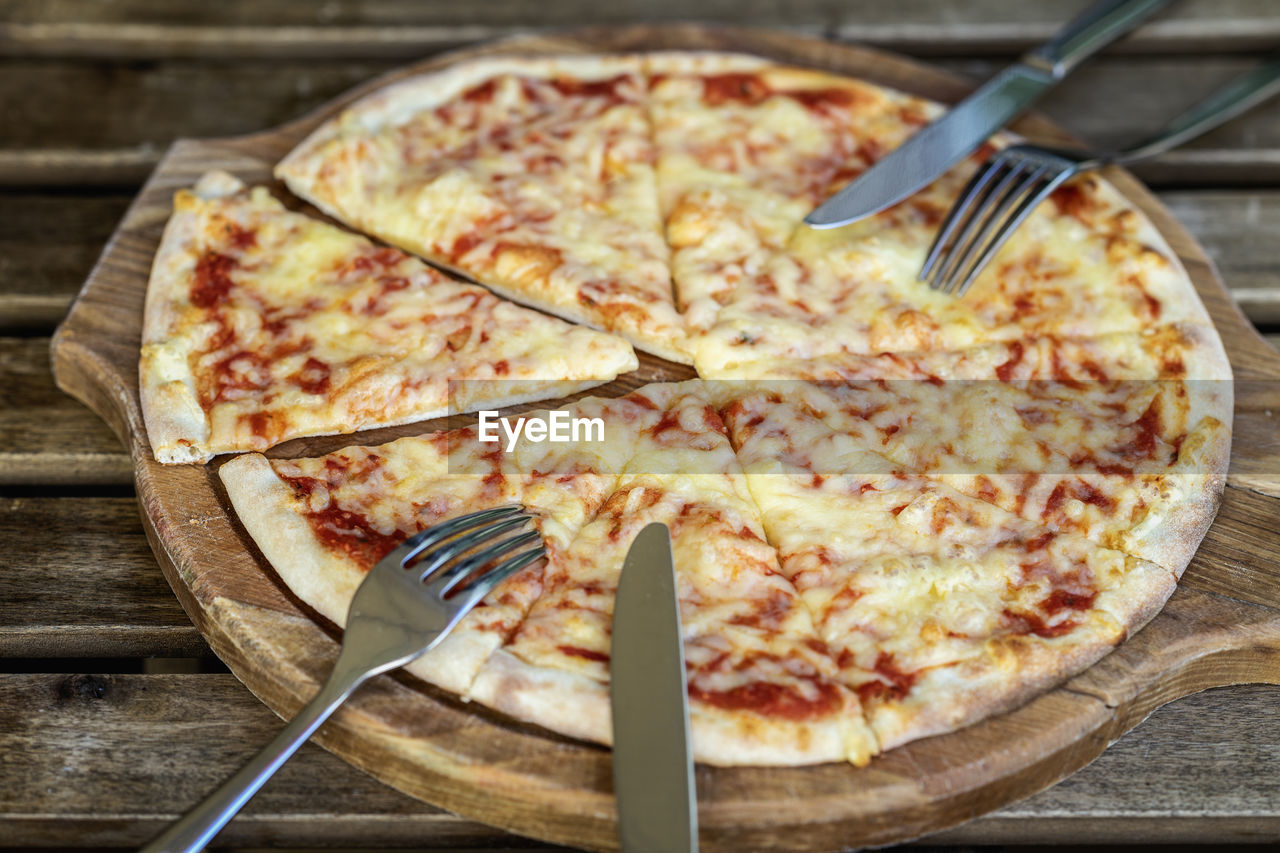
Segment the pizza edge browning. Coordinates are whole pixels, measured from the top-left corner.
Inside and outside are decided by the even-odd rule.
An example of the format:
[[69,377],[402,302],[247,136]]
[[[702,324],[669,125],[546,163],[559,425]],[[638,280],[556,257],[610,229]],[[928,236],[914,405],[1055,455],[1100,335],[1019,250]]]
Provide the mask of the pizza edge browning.
[[[255,453],[246,453],[221,465],[218,474],[243,526],[289,590],[312,609],[340,628],[344,627],[350,602],[366,573],[356,563],[325,548],[300,510],[300,498],[282,479],[265,456]],[[460,695],[465,695],[476,669],[502,641],[493,642],[489,632],[455,630],[443,639],[430,654],[412,661],[404,668],[419,678]]]
[[202,201],[228,197],[242,190],[245,184],[227,173],[216,172],[207,174],[191,191],[180,191],[175,198],[174,211],[165,227],[153,264],[146,292],[139,369],[141,409],[150,443],[157,460],[163,463],[206,462],[216,455],[206,446],[211,431],[206,412],[199,401],[187,353],[175,349],[170,335],[181,323],[177,297],[187,286],[187,267],[194,268],[200,242],[198,205]]
[[[693,754],[697,762],[719,766],[757,765],[768,766],[795,766],[851,760],[851,752],[861,765],[870,757],[865,744],[855,744],[851,751],[847,729],[854,720],[861,726],[861,714],[849,719],[839,713],[819,722],[792,721],[746,710],[727,710],[690,700],[690,719]],[[502,648],[491,654],[468,693],[468,697],[517,719],[528,721],[565,735],[606,745],[612,744],[609,684],[570,670],[533,664]]]
[[[1192,324],[1188,331],[1191,336],[1187,357],[1193,367],[1187,380],[1189,401],[1186,437],[1192,440],[1179,449],[1178,464],[1187,464],[1192,473],[1172,475],[1181,486],[1190,485],[1186,495],[1175,501],[1161,522],[1139,540],[1143,543],[1138,555],[1171,569],[1179,580],[1191,561],[1216,516],[1225,487],[1231,452],[1234,403],[1233,372],[1222,340],[1211,322]],[[1204,311],[1204,307],[1192,288],[1192,296]],[[1158,554],[1168,554],[1167,560],[1155,559]],[[1190,286],[1190,280],[1183,268],[1182,273]]]
[[1018,708],[1094,665],[1157,616],[1177,586],[1173,573],[1143,559],[1118,588],[1107,591],[1123,606],[1115,610],[1096,608],[1086,611],[1094,624],[1079,627],[1060,637],[1049,639],[1025,633],[991,637],[982,656],[938,668],[924,670],[903,702],[871,702],[864,711],[883,751],[923,738],[946,734]]

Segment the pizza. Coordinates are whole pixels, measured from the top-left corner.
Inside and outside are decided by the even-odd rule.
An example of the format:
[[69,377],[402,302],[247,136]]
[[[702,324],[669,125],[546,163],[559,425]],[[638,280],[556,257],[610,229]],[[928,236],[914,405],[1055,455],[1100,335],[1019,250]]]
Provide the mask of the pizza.
[[646,81],[637,57],[576,57],[548,59],[497,58],[469,63],[394,84],[361,101],[321,127],[280,163],[276,173],[297,194],[344,222],[481,281],[501,294],[561,316],[623,335],[647,350],[674,361],[690,361],[683,345],[683,324],[672,300],[667,246],[654,192],[652,143],[644,101]]
[[965,495],[941,479],[903,470],[843,432],[832,430],[799,397],[760,392],[737,398],[726,407],[725,417],[771,540],[776,543],[782,570],[806,603],[841,670],[842,680],[857,692],[880,749],[957,728],[1009,707],[1090,663],[1151,618],[1175,587],[1174,571],[1123,552],[1099,546],[1082,536],[1025,520],[989,502]]
[[294,437],[347,432],[433,418],[446,414],[562,396],[607,381],[638,366],[635,353],[624,340],[542,315],[499,299],[481,287],[453,281],[413,257],[284,208],[264,187],[251,189],[226,172],[210,172],[190,191],[180,191],[157,253],[147,293],[139,373],[142,408],[152,449],[160,462],[202,462],[219,453],[266,448]]
[[[1142,211],[1098,175],[1072,179],[1036,210],[962,299],[935,293],[914,279],[938,225],[977,163],[1012,138],[1003,135],[909,200],[844,229],[806,229],[802,216],[941,112],[938,104],[861,81],[736,54],[664,52],[632,55],[477,59],[388,84],[319,126],[276,169],[292,192],[343,223],[434,265],[289,212],[299,233],[328,228],[358,255],[395,259],[395,273],[443,293],[479,294],[455,315],[431,309],[424,337],[467,326],[466,344],[420,370],[467,381],[475,406],[499,408],[496,364],[531,380],[523,400],[552,396],[546,381],[593,383],[634,367],[625,344],[696,369],[700,378],[554,405],[524,418],[599,421],[602,435],[560,443],[486,432],[486,422],[302,459],[245,453],[218,468],[237,517],[291,591],[338,625],[364,572],[406,536],[464,512],[517,503],[533,514],[548,553],[494,590],[445,641],[410,667],[418,677],[467,699],[571,737],[608,744],[610,626],[619,573],[634,533],[658,520],[673,532],[695,758],[716,765],[866,764],[878,753],[1009,710],[1094,663],[1160,612],[1213,518],[1224,483],[1231,438],[1231,370],[1215,328],[1180,262]],[[214,232],[238,287],[268,268],[223,224]],[[285,337],[271,387],[290,389],[302,376]],[[354,284],[361,306],[385,298],[382,267]],[[237,204],[273,204],[262,190],[234,189]],[[220,350],[186,364],[231,364]],[[579,325],[507,303],[489,291]],[[343,335],[355,352],[373,344]],[[401,327],[377,343],[393,348]]]
[[[695,384],[650,386],[624,398],[583,400],[570,409],[575,417],[600,417],[611,425],[607,443],[526,445],[513,455],[480,441],[477,427],[400,440],[375,448],[355,447],[314,459],[272,459],[247,453],[222,465],[220,475],[239,517],[290,588],[323,615],[342,625],[347,606],[366,570],[405,537],[443,519],[479,509],[521,503],[533,514],[547,548],[547,558],[501,585],[438,646],[410,666],[410,671],[431,682],[522,718],[542,722],[568,734],[608,743],[608,628],[620,568],[633,534],[652,520],[671,524],[676,558],[691,569],[681,582],[694,723],[702,760],[725,764],[852,760],[864,763],[873,751],[853,693],[835,681],[835,668],[799,599],[782,578],[717,412]],[[697,467],[695,476],[665,471]]]

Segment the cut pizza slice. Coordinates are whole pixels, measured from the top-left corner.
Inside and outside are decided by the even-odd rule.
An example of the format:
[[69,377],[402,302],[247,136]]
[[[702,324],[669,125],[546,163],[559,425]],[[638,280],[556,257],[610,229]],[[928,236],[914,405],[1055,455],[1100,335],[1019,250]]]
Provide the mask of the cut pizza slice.
[[943,481],[959,491],[1052,529],[1083,534],[1102,544],[1156,562],[1180,575],[1212,520],[1226,476],[1232,412],[1231,368],[1211,327],[1161,327],[1142,334],[1117,334],[1084,341],[1027,341],[923,359],[916,363],[930,371],[927,379],[841,381],[822,383],[824,400],[811,394],[806,402],[827,425],[909,470]]
[[[557,397],[607,381],[638,366],[633,350],[623,339],[568,324],[499,299],[482,288],[450,280],[410,256],[284,208],[263,187],[250,190],[228,173],[207,174],[193,191],[180,191],[155,262],[148,290],[140,367],[141,402],[152,448],[160,462],[202,462],[221,452],[263,449],[292,437],[350,432],[432,418],[446,414]],[[451,399],[450,381],[474,380],[455,388]]]
[[[648,103],[657,153],[657,183],[679,301],[691,329],[704,330],[714,326],[721,307],[766,287],[790,288],[795,265],[787,249],[805,214],[940,112],[937,105],[866,83],[815,70],[782,66],[751,56],[710,53],[656,53],[645,58],[651,88]],[[928,207],[931,202],[915,198],[894,212],[894,217],[934,219],[940,212]],[[789,297],[804,300],[804,293],[788,293]]]
[[[621,427],[591,443],[523,443],[508,451],[501,442],[487,441],[477,426],[420,437],[404,438],[378,447],[351,447],[319,458],[273,459],[247,453],[220,466],[219,473],[238,518],[282,580],[301,600],[341,627],[353,594],[374,563],[407,537],[434,524],[475,510],[521,504],[533,514],[547,551],[547,559],[529,566],[500,585],[434,649],[408,667],[414,674],[455,693],[464,694],[489,654],[507,640],[541,590],[544,562],[558,563],[577,533],[612,491],[631,447]],[[575,405],[574,415],[618,425],[636,421],[646,412],[626,401],[591,398]]]
[[759,376],[779,362],[797,363],[834,356],[958,349],[1034,336],[1081,337],[1140,330],[1154,324],[1207,323],[1207,316],[1180,264],[1146,216],[1102,179],[1092,175],[1062,186],[1019,229],[963,299],[932,291],[915,279],[940,223],[974,168],[1009,138],[1001,136],[905,202],[843,228],[818,231],[801,224],[808,212],[938,114],[937,104],[847,78],[730,55],[658,56],[650,58],[652,116],[658,157],[657,175],[677,292],[691,330],[695,367],[707,379],[738,375],[748,363]]
[[559,315],[623,335],[643,349],[687,364],[682,321],[674,306],[654,180],[651,134],[643,106],[645,85],[636,57],[487,58],[401,81],[364,98],[322,126],[281,162],[276,172],[293,191],[346,223],[471,277],[509,297]]
[[783,573],[793,582],[840,667],[842,680],[857,693],[880,747],[885,750],[921,737],[948,732],[1015,706],[1094,662],[1155,615],[1176,585],[1172,571],[1068,533],[1059,533],[952,490],[938,481],[908,473],[827,426],[801,406],[760,391],[727,403],[723,412],[769,536],[778,546]]
[[[1061,188],[1023,223],[962,300],[933,290],[916,279],[937,226],[923,217],[884,213],[902,222],[869,221],[831,230],[796,229],[784,252],[775,253],[757,274],[743,278],[695,345],[695,363],[703,376],[718,377],[740,363],[813,359],[848,353],[861,355],[929,350],[955,350],[1034,337],[1081,338],[1143,330],[1161,324],[1209,324],[1208,317],[1182,265],[1144,215],[1101,178],[1089,177]],[[945,210],[958,188],[958,178],[973,167],[966,162],[925,192]]]
[[837,682],[835,665],[790,583],[779,572],[775,550],[768,544],[716,412],[692,382],[684,385],[649,386],[631,397],[654,406],[637,437],[636,448],[615,491],[562,555],[548,564],[541,595],[510,642],[488,660],[471,689],[471,697],[513,715],[577,737],[607,743],[611,740],[608,691],[611,618],[619,574],[633,537],[650,522],[666,522],[672,534],[688,675],[693,749],[696,759],[705,763],[790,765],[843,760],[865,763],[876,749],[852,693]]

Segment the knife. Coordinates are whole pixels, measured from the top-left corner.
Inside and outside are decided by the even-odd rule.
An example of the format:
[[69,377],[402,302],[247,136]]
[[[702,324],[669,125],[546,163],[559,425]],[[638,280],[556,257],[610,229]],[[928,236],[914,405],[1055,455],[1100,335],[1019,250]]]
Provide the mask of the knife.
[[652,523],[643,528],[630,546],[621,574],[614,609],[610,668],[613,735],[613,778],[617,803],[620,846],[624,853],[696,853],[698,848],[696,803],[682,637],[669,529],[663,523]]
[[840,227],[876,213],[904,199],[935,180],[1024,110],[1087,58],[1168,4],[1172,0],[1100,0],[1066,26],[1052,41],[1024,55],[1020,61],[1000,72],[943,116],[928,125],[877,162],[807,216],[803,222],[818,230]]

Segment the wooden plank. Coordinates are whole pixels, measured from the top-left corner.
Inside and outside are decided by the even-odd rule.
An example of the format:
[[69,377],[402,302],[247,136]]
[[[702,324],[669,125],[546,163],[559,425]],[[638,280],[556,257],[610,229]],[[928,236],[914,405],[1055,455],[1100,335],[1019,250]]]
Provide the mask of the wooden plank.
[[[1038,103],[1036,109],[1101,151],[1122,148],[1142,141],[1194,104],[1260,64],[1255,57],[1183,56],[1179,57],[1104,57],[1086,64]],[[1155,188],[1237,185],[1253,188],[1280,182],[1280,110],[1272,103],[1250,112],[1168,154],[1133,165],[1130,169],[1144,181]],[[986,79],[1003,67],[1003,60],[985,60],[943,62],[944,66],[975,80]]]
[[[401,64],[395,60],[304,62],[249,61],[234,63],[172,61],[103,67],[95,64],[12,59],[0,62],[0,106],[11,119],[0,142],[0,183],[11,185],[120,185],[141,180],[174,138],[236,135],[269,128],[301,115],[355,85]],[[1086,66],[1044,99],[1042,110],[1092,143],[1133,143],[1224,82],[1257,64],[1253,57],[1207,56],[1203,57],[1107,57]],[[1160,186],[1280,183],[1280,110],[1261,108],[1172,153],[1135,168],[1141,177]],[[996,72],[1003,60],[947,60],[938,64],[977,80]]]
[[[148,840],[248,759],[280,726],[275,716],[230,675],[12,675],[0,680],[0,753],[25,756],[23,761],[4,763],[0,808],[6,845],[135,846]],[[285,838],[290,846],[375,846],[395,843],[438,848],[505,844],[509,836],[410,799],[374,781],[314,745],[305,745],[218,838],[218,844],[263,845]]]
[[48,333],[62,318],[131,199],[131,194],[0,194],[0,333]]
[[[25,756],[0,767],[0,812],[6,845],[133,846],[145,841],[245,761],[280,726],[275,717],[230,675],[32,675],[0,678],[0,754]],[[1166,706],[1107,750],[1094,764],[1053,788],[980,819],[929,838],[927,843],[1155,843],[1280,840],[1280,715],[1269,713],[1278,697],[1275,686],[1215,689]],[[351,846],[409,845],[428,849],[479,846],[526,846],[519,839],[405,797],[365,776],[314,745],[306,745],[217,839],[226,845]]]
[[0,387],[3,391],[5,403],[0,409],[0,485],[71,485],[128,484],[132,482],[132,467],[122,445],[105,423],[85,407],[55,387],[49,366],[49,339],[0,338]]
[[[707,0],[692,8],[679,0],[616,0],[610,3],[576,0],[529,4],[511,2],[460,4],[446,0],[410,3],[393,0],[299,4],[283,0],[235,0],[214,4],[175,4],[157,0],[127,0],[106,4],[83,0],[6,0],[0,6],[0,51],[9,55],[150,58],[179,56],[348,58],[353,57],[414,58],[435,50],[530,31],[591,25],[607,26],[636,21],[663,22],[696,19],[713,23],[767,27],[930,54],[1021,50],[1044,40],[1085,5],[1079,0],[1043,0],[1034,4],[1012,0],[971,0],[961,6],[939,0],[900,0],[889,4],[873,0],[798,0],[784,5],[767,0]],[[1280,34],[1280,18],[1269,0],[1184,0],[1117,48],[1126,51],[1244,50],[1269,47]]]
[[0,656],[29,658],[130,657],[179,657],[211,654],[164,579],[145,536],[134,498],[0,498],[0,553],[6,553],[5,593],[0,599]]
[[1280,245],[1275,238],[1280,232],[1280,191],[1252,192],[1186,191],[1162,193],[1160,197],[1179,221],[1199,240],[1217,266],[1235,301],[1249,319],[1259,325],[1280,324]]
[[157,158],[175,137],[213,137],[243,134],[269,128],[306,112],[359,83],[395,67],[392,61],[358,62],[183,62],[112,64],[9,59],[0,62],[0,102],[10,120],[0,146],[6,150],[33,149],[112,151],[131,150]]

